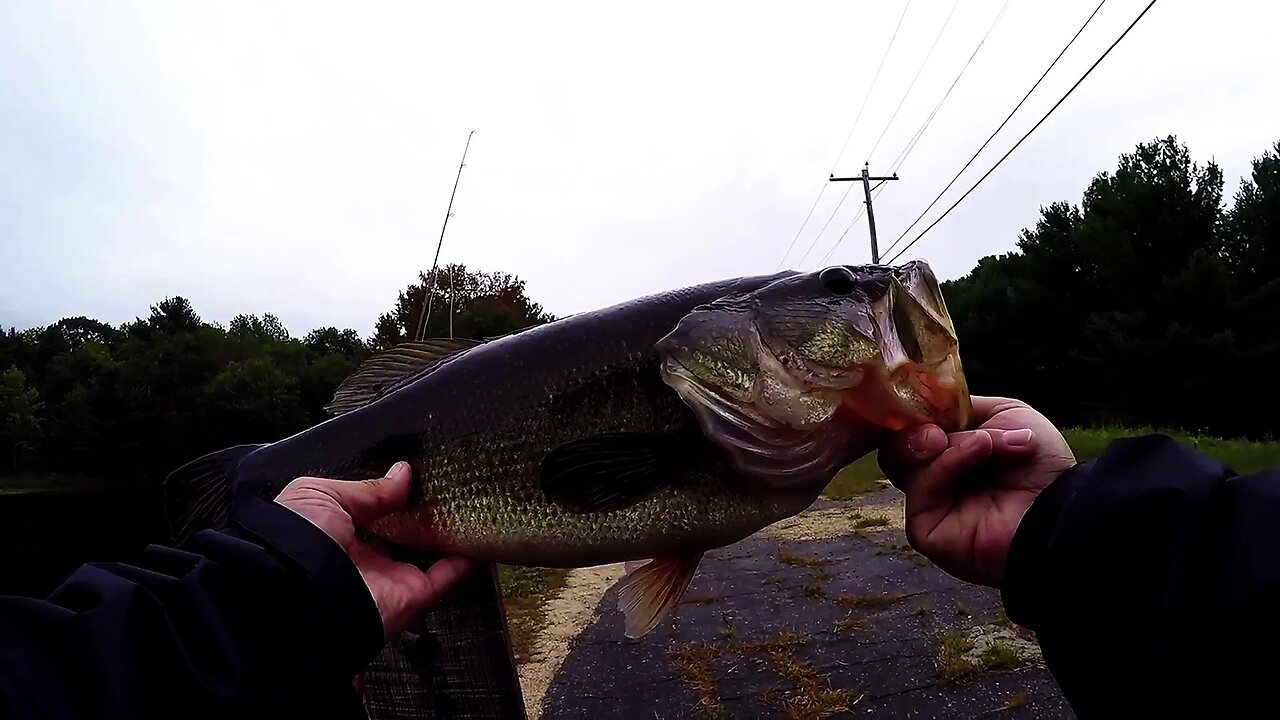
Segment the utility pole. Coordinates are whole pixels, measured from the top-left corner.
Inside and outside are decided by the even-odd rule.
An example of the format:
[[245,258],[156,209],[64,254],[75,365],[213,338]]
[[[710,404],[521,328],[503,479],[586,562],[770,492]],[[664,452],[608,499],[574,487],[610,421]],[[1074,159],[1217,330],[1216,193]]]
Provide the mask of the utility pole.
[[[829,182],[860,181],[864,184],[865,201],[869,226],[872,259],[872,263],[878,265],[880,261],[872,204],[871,191],[884,182],[899,179],[896,173],[890,177],[874,177],[869,175],[869,163],[865,163],[860,176],[836,178],[833,174],[829,176]],[[872,181],[878,181],[875,187],[870,186]]]

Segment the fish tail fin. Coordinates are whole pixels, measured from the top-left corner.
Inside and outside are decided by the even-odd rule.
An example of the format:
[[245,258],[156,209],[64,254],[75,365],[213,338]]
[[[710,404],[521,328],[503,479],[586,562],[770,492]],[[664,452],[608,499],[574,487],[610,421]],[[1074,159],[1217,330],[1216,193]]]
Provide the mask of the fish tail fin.
[[228,519],[233,494],[229,473],[244,456],[265,445],[257,444],[246,444],[231,447],[207,454],[180,467],[168,475],[163,484],[165,511],[171,532],[178,543],[182,542],[197,530],[219,526]]

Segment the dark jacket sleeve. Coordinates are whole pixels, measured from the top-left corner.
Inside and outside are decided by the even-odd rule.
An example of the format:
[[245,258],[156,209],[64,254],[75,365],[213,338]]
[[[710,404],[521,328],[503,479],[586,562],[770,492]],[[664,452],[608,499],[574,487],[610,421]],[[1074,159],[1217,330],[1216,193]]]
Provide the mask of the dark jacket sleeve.
[[1232,709],[1274,708],[1280,644],[1280,469],[1243,476],[1168,437],[1157,435],[1115,441],[1098,459],[1074,467],[1041,494],[1023,518],[1010,550],[1002,595],[1009,618],[1037,633],[1047,663],[1079,717],[1230,717]]
[[339,704],[352,702],[352,678],[375,656],[382,644],[382,624],[372,597],[357,570],[336,542],[305,519],[270,501],[254,501],[239,510],[225,530],[199,532],[179,548],[152,546],[133,564],[95,563],[82,566],[45,600],[0,597],[0,718],[126,718],[299,717],[334,716]]

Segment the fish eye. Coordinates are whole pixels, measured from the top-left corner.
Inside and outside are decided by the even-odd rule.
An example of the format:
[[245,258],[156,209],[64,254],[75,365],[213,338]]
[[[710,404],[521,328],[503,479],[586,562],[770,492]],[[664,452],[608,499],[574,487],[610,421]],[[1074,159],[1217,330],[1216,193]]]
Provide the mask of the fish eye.
[[845,266],[833,266],[825,269],[819,274],[819,279],[826,290],[836,295],[844,296],[851,295],[856,286],[856,280],[854,274]]

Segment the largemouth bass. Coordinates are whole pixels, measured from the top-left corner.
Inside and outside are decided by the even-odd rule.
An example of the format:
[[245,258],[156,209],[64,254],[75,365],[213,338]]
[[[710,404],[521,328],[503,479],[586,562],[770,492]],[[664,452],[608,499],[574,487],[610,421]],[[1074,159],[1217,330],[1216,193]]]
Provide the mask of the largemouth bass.
[[812,273],[787,272],[689,287],[574,316],[486,342],[443,340],[410,343],[376,354],[341,385],[328,409],[337,416],[281,441],[214,452],[175,471],[166,481],[167,502],[179,536],[224,521],[238,492],[272,496],[296,476],[360,479],[379,476],[398,459],[412,464],[416,486],[407,509],[370,525],[368,532],[394,544],[499,563],[551,567],[579,567],[626,561],[650,560],[624,580],[619,599],[630,638],[646,634],[677,605],[705,551],[734,543],[809,506],[838,471],[875,448],[886,432],[929,421],[951,431],[966,426],[971,410],[954,329],[935,277],[925,262],[895,266],[836,266]]

